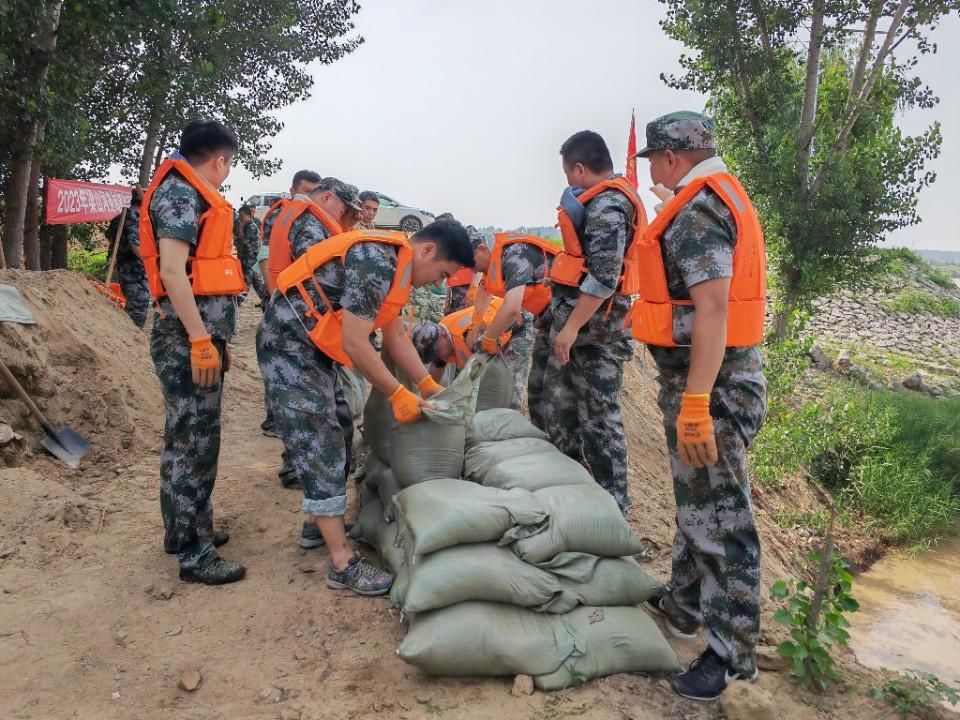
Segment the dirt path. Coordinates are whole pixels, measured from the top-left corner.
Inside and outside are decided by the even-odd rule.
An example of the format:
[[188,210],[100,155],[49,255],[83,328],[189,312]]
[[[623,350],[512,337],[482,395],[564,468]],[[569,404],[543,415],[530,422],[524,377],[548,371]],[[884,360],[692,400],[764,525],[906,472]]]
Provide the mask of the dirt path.
[[[294,545],[301,523],[299,491],[283,490],[276,481],[281,444],[260,434],[262,392],[253,347],[258,311],[248,306],[243,310],[226,391],[221,469],[215,496],[217,524],[228,528],[232,537],[222,554],[247,564],[247,580],[217,589],[179,583],[175,561],[162,553],[158,501],[158,422],[139,421],[144,447],[100,449],[80,472],[67,471],[43,456],[28,457],[22,467],[0,470],[0,718],[140,718],[231,718],[454,718],[554,720],[567,717],[693,720],[720,717],[716,707],[677,700],[663,681],[617,675],[564,693],[513,698],[510,679],[432,679],[424,676],[394,656],[404,628],[382,599],[361,599],[326,589],[322,578],[327,556],[322,550],[303,553]],[[650,538],[657,548],[650,572],[668,574],[673,509],[651,379],[641,382],[639,362],[629,369],[626,420],[632,442],[631,489],[637,502],[630,518],[641,535]],[[868,718],[878,713],[857,694],[829,696],[818,709],[781,674],[764,673],[759,684],[775,696],[780,718]],[[201,687],[191,694],[176,687],[181,673],[195,668],[203,675]],[[125,353],[138,354],[144,368],[147,339],[130,329]],[[677,643],[682,661],[699,651],[699,643]],[[777,575],[783,568],[776,562],[764,573]],[[156,384],[152,375],[142,375],[141,383]],[[126,322],[114,312],[112,322]]]

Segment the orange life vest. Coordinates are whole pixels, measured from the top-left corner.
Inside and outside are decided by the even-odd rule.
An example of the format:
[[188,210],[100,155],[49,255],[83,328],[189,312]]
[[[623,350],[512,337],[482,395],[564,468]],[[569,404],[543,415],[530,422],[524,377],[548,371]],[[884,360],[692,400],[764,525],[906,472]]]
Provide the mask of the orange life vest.
[[144,195],[139,227],[141,252],[151,295],[157,299],[167,295],[160,278],[158,245],[150,216],[149,208],[154,192],[171,171],[177,171],[210,207],[199,219],[199,239],[193,255],[189,259],[187,272],[194,295],[235,295],[246,291],[241,263],[233,254],[233,209],[223,196],[198,174],[189,163],[179,158],[169,157],[160,165]]
[[[636,277],[637,269],[634,262],[629,257],[629,249],[637,243],[643,234],[647,225],[646,211],[636,191],[624,177],[617,177],[600,183],[581,194],[578,199],[584,205],[601,192],[612,188],[621,192],[631,201],[636,213],[636,219],[633,225],[633,236],[628,242],[624,262],[624,267],[618,291],[622,295],[631,295],[636,294],[637,281]],[[558,207],[558,222],[565,249],[556,256],[551,268],[550,279],[556,284],[578,287],[587,273],[586,262],[579,236],[575,226],[565,209]]]
[[[317,269],[331,261],[344,262],[347,252],[358,243],[370,242],[396,246],[398,250],[397,265],[390,290],[373,322],[373,330],[384,327],[397,317],[408,301],[411,287],[413,252],[404,232],[369,230],[355,230],[335,236],[315,245],[294,261],[277,278],[277,288],[285,295],[292,287],[298,291],[308,309],[305,314],[307,320],[315,320],[313,327],[308,329],[308,336],[320,351],[339,364],[352,368],[352,361],[342,348],[343,309],[333,310],[333,306],[314,276]],[[309,281],[326,306],[326,312],[321,313],[315,306],[304,286]]]
[[463,267],[447,279],[447,288],[466,286],[471,284],[474,272],[472,268]]
[[271,209],[282,203],[280,211],[273,224],[268,242],[268,272],[265,280],[270,294],[277,286],[277,278],[293,261],[292,253],[290,247],[290,230],[293,222],[305,212],[309,212],[317,218],[332,236],[340,234],[343,230],[339,224],[327,213],[310,200],[280,200]]
[[743,186],[734,176],[722,172],[695,179],[680,191],[658,214],[639,243],[635,245],[640,298],[633,306],[627,322],[632,328],[633,337],[647,344],[666,347],[676,347],[673,337],[673,306],[693,306],[692,300],[675,300],[670,298],[661,247],[662,236],[677,215],[706,186],[716,193],[733,214],[737,233],[733,259],[733,273],[729,294],[726,347],[751,347],[763,340],[766,303],[766,258],[764,237],[757,214]]
[[[502,298],[506,293],[506,282],[502,267],[503,253],[508,246],[515,244],[527,244],[532,245],[543,251],[548,258],[557,256],[561,251],[558,245],[548,240],[536,236],[510,232],[512,233],[498,233],[494,235],[495,240],[488,269],[484,276],[486,290],[495,297]],[[549,271],[541,282],[528,284],[524,290],[523,307],[537,317],[550,303],[552,292],[548,283]]]
[[[466,339],[467,334],[473,327],[474,306],[471,306],[446,315],[441,321],[441,325],[446,328],[450,335],[454,350],[454,357],[452,362],[461,370],[474,352],[467,344]],[[491,297],[489,305],[482,318],[484,326],[488,326],[492,323],[503,303],[503,298]],[[511,339],[511,333],[508,331],[500,336],[501,347]]]

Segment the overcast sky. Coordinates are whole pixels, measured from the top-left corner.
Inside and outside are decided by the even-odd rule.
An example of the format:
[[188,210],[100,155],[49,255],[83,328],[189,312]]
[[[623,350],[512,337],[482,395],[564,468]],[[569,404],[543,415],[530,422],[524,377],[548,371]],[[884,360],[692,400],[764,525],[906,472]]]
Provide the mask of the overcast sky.
[[[572,132],[588,128],[601,132],[609,145],[619,172],[623,170],[631,108],[636,108],[639,146],[643,145],[643,126],[648,119],[676,109],[703,110],[704,97],[670,90],[659,78],[660,72],[674,70],[683,47],[665,37],[658,26],[663,7],[655,0],[485,0],[481,2],[441,2],[437,0],[363,0],[355,29],[366,41],[357,51],[331,66],[316,65],[312,98],[278,112],[286,127],[274,141],[273,155],[283,159],[283,169],[272,178],[255,181],[242,167],[233,170],[228,195],[234,202],[261,190],[287,190],[292,172],[307,167],[392,196],[401,201],[436,213],[451,211],[463,222],[483,226],[553,225],[557,201],[565,182],[560,167],[559,146]],[[957,172],[960,161],[960,95],[951,91],[960,63],[960,19],[953,15],[936,33],[940,53],[924,59],[918,71],[942,99],[936,110],[903,117],[904,130],[915,133],[937,118],[943,123],[943,153],[933,166],[940,176],[936,184],[920,196],[921,225],[901,232],[893,240],[911,247],[960,250],[960,231],[956,220]],[[637,165],[642,189],[649,185],[645,161]],[[653,204],[652,194],[644,193],[649,209]]]

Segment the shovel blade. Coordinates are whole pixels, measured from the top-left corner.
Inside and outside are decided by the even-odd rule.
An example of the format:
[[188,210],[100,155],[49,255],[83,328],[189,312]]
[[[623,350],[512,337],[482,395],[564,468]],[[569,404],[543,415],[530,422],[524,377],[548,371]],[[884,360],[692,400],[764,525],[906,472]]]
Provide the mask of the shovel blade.
[[68,427],[58,428],[53,434],[44,434],[41,440],[41,444],[47,451],[73,469],[79,468],[81,458],[90,450],[90,443],[84,438]]

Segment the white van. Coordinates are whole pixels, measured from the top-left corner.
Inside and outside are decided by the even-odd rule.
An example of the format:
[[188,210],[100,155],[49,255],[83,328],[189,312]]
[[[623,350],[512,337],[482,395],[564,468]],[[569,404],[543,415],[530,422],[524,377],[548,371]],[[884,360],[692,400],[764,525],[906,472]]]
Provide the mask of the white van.
[[276,202],[281,199],[289,197],[289,194],[285,192],[268,192],[250,196],[242,201],[242,205],[246,205],[254,207],[255,217],[258,221],[262,219],[271,206]]

